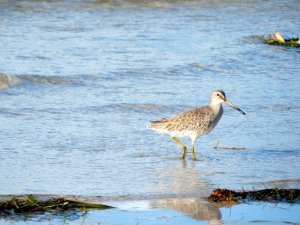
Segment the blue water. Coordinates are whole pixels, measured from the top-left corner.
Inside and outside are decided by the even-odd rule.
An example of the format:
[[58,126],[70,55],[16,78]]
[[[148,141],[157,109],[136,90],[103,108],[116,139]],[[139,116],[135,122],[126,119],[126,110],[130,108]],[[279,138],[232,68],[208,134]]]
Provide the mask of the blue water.
[[[267,187],[287,187],[300,188],[300,77],[300,49],[265,45],[260,39],[279,30],[284,37],[299,36],[300,13],[300,1],[183,1],[36,1],[30,0],[18,1],[0,0],[0,127],[0,156],[0,194],[59,194],[115,196],[135,196],[139,198],[182,197],[205,197],[213,188],[256,189]],[[194,162],[189,154],[185,163],[180,160],[181,150],[168,136],[159,135],[146,128],[149,121],[170,116],[197,106],[207,104],[213,89],[224,89],[229,100],[246,112],[246,117],[226,105],[223,117],[212,133],[197,140],[195,149],[199,160]],[[242,147],[246,150],[213,149],[218,141],[221,147]],[[185,143],[189,146],[191,141],[186,138]]]
[[217,204],[213,204],[194,199],[176,199],[170,199],[146,201],[120,201],[110,202],[115,208],[104,210],[90,210],[86,212],[76,211],[71,211],[55,215],[49,213],[32,216],[26,215],[22,217],[18,216],[3,218],[0,220],[1,224],[14,224],[23,225],[28,224],[32,225],[47,224],[96,224],[117,225],[121,224],[128,225],[134,224],[153,225],[151,224],[164,225],[168,224],[176,225],[187,224],[185,225],[228,224],[228,225],[235,224],[272,225],[299,224],[299,212],[300,204],[291,205],[283,203],[278,204],[264,203],[258,203],[221,206]]

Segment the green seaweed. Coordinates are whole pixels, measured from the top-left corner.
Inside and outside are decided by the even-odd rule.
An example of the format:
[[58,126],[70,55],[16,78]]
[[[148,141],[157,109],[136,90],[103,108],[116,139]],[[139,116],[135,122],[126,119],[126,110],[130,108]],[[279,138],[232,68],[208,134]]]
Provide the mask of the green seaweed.
[[283,43],[276,40],[269,38],[271,39],[269,39],[265,42],[270,45],[286,46],[289,47],[295,47],[299,48],[300,46],[300,42],[299,44],[298,39],[293,38],[291,39],[285,40],[285,42]]
[[52,198],[45,201],[40,201],[33,197],[33,195],[28,195],[25,197],[14,197],[10,200],[0,203],[0,214],[8,214],[12,213],[17,214],[40,213],[50,211],[65,211],[69,210],[78,209],[85,211],[87,209],[104,209],[113,208],[107,205],[83,202],[81,202],[72,200],[68,200],[63,198]]

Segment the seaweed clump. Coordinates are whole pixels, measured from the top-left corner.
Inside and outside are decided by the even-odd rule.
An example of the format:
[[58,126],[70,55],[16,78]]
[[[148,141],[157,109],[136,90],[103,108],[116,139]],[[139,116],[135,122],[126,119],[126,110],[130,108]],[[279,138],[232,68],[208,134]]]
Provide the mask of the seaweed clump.
[[274,35],[267,38],[266,43],[270,45],[276,45],[292,47],[300,47],[300,45],[299,38],[296,38],[284,39],[279,32],[275,32]]
[[299,39],[295,38],[290,38],[292,39],[286,39],[284,43],[282,43],[272,39],[268,39],[267,42],[267,44],[272,45],[278,45],[282,46],[295,47],[299,48],[300,46]]
[[214,202],[220,202],[235,203],[248,200],[258,201],[275,202],[286,202],[290,203],[299,202],[300,200],[300,189],[281,189],[276,188],[272,189],[268,189],[248,191],[236,191],[225,189],[217,189],[213,190],[213,191],[208,198],[210,200]]
[[27,195],[27,198],[23,196],[24,197],[13,197],[10,201],[0,202],[0,214],[4,215],[19,214],[30,214],[48,212],[59,212],[71,210],[75,209],[79,209],[84,211],[87,209],[107,209],[112,207],[106,205],[82,202],[72,200],[68,200],[63,198],[52,198],[45,201],[40,201],[35,198],[31,195]]

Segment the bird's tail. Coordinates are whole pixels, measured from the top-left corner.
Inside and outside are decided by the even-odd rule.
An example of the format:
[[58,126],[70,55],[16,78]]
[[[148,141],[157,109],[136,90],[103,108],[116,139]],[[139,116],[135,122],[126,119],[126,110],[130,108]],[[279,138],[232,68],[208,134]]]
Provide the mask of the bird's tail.
[[160,120],[156,121],[152,121],[148,124],[147,128],[153,129],[154,130],[160,133],[165,133],[166,131],[166,127],[168,123],[166,120]]

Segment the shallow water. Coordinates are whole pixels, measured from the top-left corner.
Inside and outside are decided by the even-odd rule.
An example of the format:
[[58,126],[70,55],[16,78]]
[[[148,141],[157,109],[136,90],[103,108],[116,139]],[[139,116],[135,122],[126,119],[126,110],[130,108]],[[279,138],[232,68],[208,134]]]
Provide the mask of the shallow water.
[[274,224],[279,225],[292,224],[297,225],[299,221],[299,215],[300,205],[296,204],[292,205],[284,203],[277,204],[267,203],[237,204],[239,205],[219,205],[215,203],[209,203],[199,199],[189,198],[182,199],[178,198],[174,199],[170,199],[127,201],[109,201],[108,204],[116,208],[106,210],[88,210],[87,212],[77,211],[76,210],[54,215],[49,213],[31,216],[27,215],[23,216],[2,217],[1,222],[20,225],[27,224],[106,224],[115,225],[124,224],[128,225],[133,224],[155,224],[159,225],[168,224],[176,225],[184,224],[188,225],[201,224],[263,224]]
[[[1,48],[0,69],[0,105],[1,143],[0,150],[1,194],[19,194],[24,193],[126,196],[146,199],[164,197],[196,197],[205,196],[215,187],[242,189],[242,188],[289,187],[299,188],[300,156],[300,130],[299,49],[264,45],[257,37],[271,34],[277,30],[286,36],[299,35],[299,1],[201,1],[67,1],[16,1],[0,0],[0,44]],[[146,128],[148,121],[158,119],[208,102],[211,90],[221,88],[226,92],[228,99],[246,112],[246,117],[225,106],[225,114],[214,131],[210,135],[199,138],[196,144],[196,154],[200,160],[193,162],[189,154],[185,162],[178,160],[182,150],[168,137],[156,134]],[[219,146],[243,147],[247,150],[226,150],[213,148],[219,140]],[[185,143],[190,144],[188,138]]]

